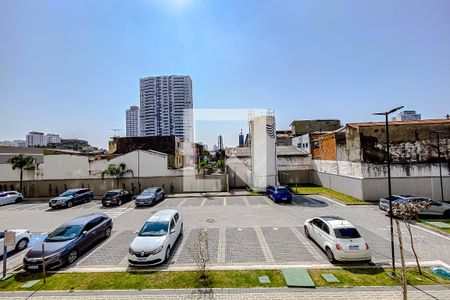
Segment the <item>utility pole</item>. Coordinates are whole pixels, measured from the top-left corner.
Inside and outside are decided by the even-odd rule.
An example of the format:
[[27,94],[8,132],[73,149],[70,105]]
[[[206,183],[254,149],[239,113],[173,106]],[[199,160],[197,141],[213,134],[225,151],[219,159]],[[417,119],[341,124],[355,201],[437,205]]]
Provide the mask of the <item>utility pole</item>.
[[440,144],[440,140],[439,131],[436,131],[437,143],[438,160],[439,170],[440,183],[441,195],[441,201],[444,202],[445,202],[444,198],[443,183],[442,172],[441,159]]
[[388,183],[389,205],[390,226],[391,244],[391,252],[392,262],[393,274],[395,274],[396,267],[395,264],[395,258],[394,235],[393,222],[392,199],[391,177],[390,168],[390,151],[389,128],[389,121],[388,119],[390,114],[403,108],[405,106],[401,106],[385,112],[374,113],[373,115],[381,115],[385,116],[385,126],[387,158],[387,165]]

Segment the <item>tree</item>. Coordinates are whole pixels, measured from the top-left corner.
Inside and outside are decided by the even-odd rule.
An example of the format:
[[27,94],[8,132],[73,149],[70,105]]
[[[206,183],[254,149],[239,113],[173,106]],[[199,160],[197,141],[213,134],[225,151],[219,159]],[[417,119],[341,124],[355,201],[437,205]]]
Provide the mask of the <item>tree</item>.
[[406,270],[406,266],[405,262],[404,253],[403,241],[402,234],[399,221],[396,218],[395,223],[396,221],[397,233],[399,241],[400,252],[401,260],[402,272],[401,283],[403,294],[403,300],[407,300],[407,279],[406,274],[407,274]]
[[108,176],[115,177],[116,179],[116,188],[118,189],[119,187],[120,179],[124,177],[125,175],[130,174],[134,177],[133,171],[130,169],[126,169],[126,165],[125,163],[121,163],[119,164],[112,164],[108,165],[107,169],[105,170],[101,173],[102,179],[104,179],[105,175]]
[[210,161],[206,158],[202,159],[196,166],[196,167],[199,172],[201,171],[204,176],[205,174],[205,170],[209,168]]
[[422,275],[421,269],[418,256],[414,246],[414,241],[413,234],[411,226],[411,222],[417,220],[421,211],[431,206],[432,202],[429,200],[425,201],[421,201],[413,202],[412,201],[398,204],[398,203],[394,204],[392,208],[393,212],[393,215],[403,220],[404,223],[408,231],[411,245],[411,249],[415,257],[416,263],[418,270],[419,274]]
[[22,191],[23,177],[23,169],[30,166],[34,163],[35,159],[31,156],[24,156],[23,154],[19,154],[9,159],[7,162],[12,165],[12,169],[14,170],[16,169],[20,169],[20,187],[19,189],[21,193]]
[[200,281],[205,281],[208,279],[207,268],[209,261],[209,246],[208,233],[206,228],[201,228],[198,232],[195,240],[191,244],[187,246],[188,251],[196,264],[198,277]]
[[223,159],[221,159],[217,161],[215,165],[215,168],[224,171],[225,164]]

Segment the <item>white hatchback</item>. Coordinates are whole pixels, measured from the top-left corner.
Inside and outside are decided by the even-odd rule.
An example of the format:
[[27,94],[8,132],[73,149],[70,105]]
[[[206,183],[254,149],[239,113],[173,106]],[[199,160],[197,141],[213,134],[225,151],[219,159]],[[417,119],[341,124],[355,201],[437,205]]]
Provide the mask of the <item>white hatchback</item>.
[[371,261],[372,255],[368,245],[354,226],[350,222],[339,217],[329,216],[323,216],[306,220],[304,227],[306,237],[313,239],[325,252],[328,260],[331,262],[340,261]]
[[129,265],[134,266],[153,265],[169,261],[171,254],[171,252],[179,236],[183,234],[183,221],[182,217],[177,210],[171,209],[158,211],[150,217],[139,232],[130,245],[128,257]]
[[23,195],[20,193],[16,191],[7,191],[5,192],[0,192],[0,205],[10,204],[17,203],[23,201]]

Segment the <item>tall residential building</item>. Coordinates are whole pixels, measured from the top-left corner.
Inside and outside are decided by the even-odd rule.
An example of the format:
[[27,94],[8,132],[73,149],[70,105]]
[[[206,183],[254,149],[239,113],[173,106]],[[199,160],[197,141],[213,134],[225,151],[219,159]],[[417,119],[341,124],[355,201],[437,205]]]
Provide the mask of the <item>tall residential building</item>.
[[222,135],[219,135],[218,138],[218,143],[217,147],[218,145],[218,150],[223,150],[224,148],[223,143],[223,139]]
[[239,135],[239,146],[242,147],[244,146],[244,137],[242,129],[241,130],[241,131]]
[[403,111],[402,111],[396,116],[391,119],[394,121],[406,121],[417,120],[421,120],[421,114],[416,112],[415,110],[405,110]]
[[58,134],[52,134],[50,133],[46,135],[47,143],[47,144],[50,143],[60,143],[61,141],[60,135]]
[[29,132],[26,136],[26,142],[28,147],[41,146],[46,146],[47,144],[47,137],[42,132],[38,132],[32,131],[33,132]]
[[141,136],[164,136],[173,135],[187,141],[193,141],[193,115],[192,110],[193,106],[192,89],[192,82],[190,76],[178,76],[173,75],[169,76],[153,76],[140,79],[140,120]]
[[136,137],[140,136],[140,110],[138,106],[130,106],[130,108],[126,110],[126,136],[129,137]]

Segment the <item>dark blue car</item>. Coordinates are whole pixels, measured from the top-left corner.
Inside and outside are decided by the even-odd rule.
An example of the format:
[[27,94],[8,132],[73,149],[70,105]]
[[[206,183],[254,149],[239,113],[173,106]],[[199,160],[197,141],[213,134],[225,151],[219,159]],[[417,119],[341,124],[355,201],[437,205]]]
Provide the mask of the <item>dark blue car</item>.
[[266,189],[267,194],[270,199],[276,203],[287,202],[289,203],[292,202],[292,195],[288,188],[284,186],[268,186]]

